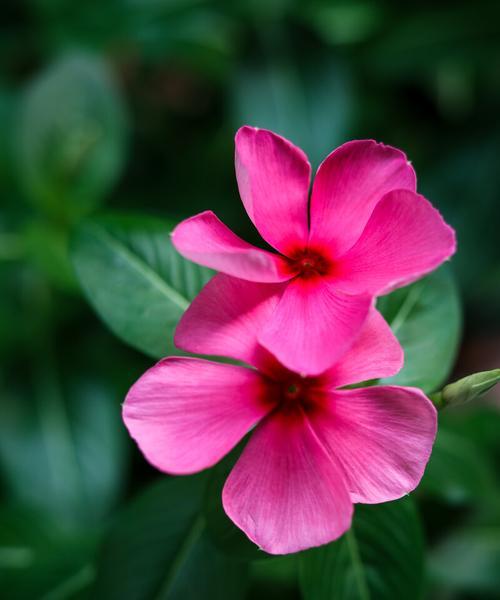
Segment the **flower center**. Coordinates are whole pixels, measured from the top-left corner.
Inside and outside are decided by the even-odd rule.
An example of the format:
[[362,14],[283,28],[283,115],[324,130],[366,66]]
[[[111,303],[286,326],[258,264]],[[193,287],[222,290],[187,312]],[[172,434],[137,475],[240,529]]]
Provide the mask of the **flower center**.
[[308,378],[301,378],[297,377],[283,381],[279,384],[279,391],[277,400],[278,410],[283,414],[292,415],[301,410],[306,411],[311,410],[314,404],[314,399],[310,388],[312,384],[312,380]]
[[294,400],[300,397],[301,391],[301,386],[296,383],[292,383],[287,386],[286,385],[284,392],[285,397],[289,400]]
[[331,272],[332,268],[332,264],[330,260],[319,252],[309,249],[305,250],[301,250],[290,257],[290,268],[298,277],[306,279],[324,276]]

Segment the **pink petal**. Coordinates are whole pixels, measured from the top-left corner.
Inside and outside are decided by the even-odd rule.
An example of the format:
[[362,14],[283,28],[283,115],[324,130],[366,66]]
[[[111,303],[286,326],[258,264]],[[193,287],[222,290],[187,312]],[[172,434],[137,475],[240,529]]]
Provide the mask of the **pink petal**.
[[258,426],[226,482],[223,492],[223,505],[228,516],[260,547],[270,554],[284,554],[298,551],[332,541],[344,533],[350,527],[353,508],[339,468],[329,458],[318,442],[307,420],[301,413],[287,417],[278,413],[269,417]]
[[348,293],[362,293],[381,294],[414,281],[437,267],[454,253],[456,248],[455,235],[453,229],[446,224],[440,214],[424,197],[408,191],[398,190],[386,195],[375,208],[359,240],[340,260],[338,266],[337,279],[339,287]]
[[199,359],[183,358],[165,358],[147,371],[130,389],[123,407],[123,419],[130,433],[149,462],[162,471],[174,474],[189,474],[212,466],[233,448],[242,438],[269,410],[269,406],[263,400],[263,379],[256,371],[235,366],[215,363]]
[[429,399],[419,389],[390,386],[381,386],[339,391],[331,394],[323,410],[314,413],[311,418],[314,429],[331,456],[340,464],[353,502],[376,503],[397,499],[410,492],[418,485],[430,456],[437,429],[437,413]]
[[264,282],[277,282],[286,280],[291,277],[286,261],[279,256],[256,247],[249,244],[234,234],[228,227],[224,225],[212,211],[206,211],[181,222],[174,230],[172,234],[172,243],[181,255],[194,262],[246,280]]
[[370,311],[369,315],[362,327],[359,335],[351,347],[332,368],[325,372],[322,378],[327,384],[330,389],[383,377],[389,377],[396,374],[403,367],[403,349],[389,326],[378,311],[373,307]]
[[305,247],[308,236],[308,193],[311,168],[306,156],[300,149],[287,140],[271,131],[244,126],[238,130],[235,140],[236,150],[235,158],[236,174],[240,195],[249,216],[264,239],[276,249],[285,254],[299,246]]
[[327,243],[334,254],[339,255],[348,250],[358,239],[375,206],[387,192],[396,189],[416,190],[416,176],[404,153],[394,148],[369,140],[350,141],[339,147],[328,156],[320,166],[314,181],[311,202],[311,242],[316,243]]
[[259,284],[238,279],[219,273],[206,285],[181,318],[175,333],[175,343],[177,347],[192,353],[230,357],[260,367],[263,349],[257,342],[257,332],[269,319],[275,309],[285,284]]
[[287,367],[292,370],[305,375],[317,375],[331,366],[352,344],[368,314],[372,302],[369,296],[350,296],[336,290],[333,284],[323,279],[303,279],[297,278],[288,284],[278,305],[272,316],[259,334],[259,341]]

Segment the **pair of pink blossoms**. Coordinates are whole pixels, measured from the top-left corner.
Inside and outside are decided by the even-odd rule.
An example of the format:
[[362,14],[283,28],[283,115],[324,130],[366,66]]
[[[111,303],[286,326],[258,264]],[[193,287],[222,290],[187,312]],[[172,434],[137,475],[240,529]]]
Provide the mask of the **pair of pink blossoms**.
[[250,245],[231,232],[210,210],[180,223],[171,236],[176,249],[187,258],[219,271],[187,309],[176,330],[176,346],[193,353],[229,357],[249,364],[249,368],[194,358],[166,358],[150,369],[131,387],[122,411],[126,425],[147,459],[160,470],[174,474],[189,474],[213,466],[255,427],[222,492],[225,513],[260,547],[272,554],[290,553],[334,540],[350,528],[354,503],[378,503],[398,499],[418,486],[431,451],[437,428],[435,407],[419,389],[390,386],[372,386],[345,390],[345,386],[396,374],[403,365],[403,350],[374,305],[375,297],[422,277],[455,252],[455,234],[429,202],[416,193],[416,175],[402,151],[370,141],[351,141],[333,151],[319,167],[308,201],[311,168],[304,153],[288,141],[269,131],[243,126],[236,135],[236,172],[241,198],[254,225],[279,255]]

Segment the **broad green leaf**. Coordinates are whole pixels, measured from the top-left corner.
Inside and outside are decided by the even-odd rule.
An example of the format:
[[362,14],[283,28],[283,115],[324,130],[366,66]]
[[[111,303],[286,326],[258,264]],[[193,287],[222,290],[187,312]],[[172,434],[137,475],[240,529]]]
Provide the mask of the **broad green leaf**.
[[[440,584],[446,589],[461,590],[471,592],[488,592],[492,594],[491,598],[496,597],[500,588],[500,526],[498,524],[487,526],[471,526],[455,531],[435,548],[430,555],[428,561],[430,574],[433,581]],[[466,596],[472,598],[477,596]]]
[[461,328],[461,311],[458,293],[452,277],[447,269],[441,268],[428,276],[407,287],[397,290],[389,295],[379,299],[377,306],[389,324],[403,347],[405,363],[403,369],[393,377],[381,380],[379,383],[419,387],[426,392],[434,391],[446,380],[453,365],[459,341]]
[[20,183],[31,200],[52,214],[66,218],[76,217],[87,212],[102,200],[116,180],[123,164],[126,139],[124,106],[105,64],[95,57],[83,55],[71,55],[56,62],[38,77],[27,90],[21,105],[15,140]]
[[73,600],[90,587],[95,576],[94,559],[97,537],[91,530],[81,533],[71,533],[61,529],[57,520],[49,518],[46,514],[15,508],[2,507],[0,511],[0,597],[15,600],[33,600],[34,598],[46,600]]
[[69,526],[95,523],[104,518],[115,503],[122,488],[126,456],[125,437],[120,417],[120,405],[116,398],[103,383],[89,378],[61,376],[44,356],[40,356],[32,378],[29,365],[24,371],[22,382],[6,380],[0,405],[0,475],[9,498],[25,506],[44,511]]
[[470,440],[445,427],[440,424],[435,444],[423,478],[419,487],[418,492],[442,499],[453,504],[460,504],[473,502],[479,499],[488,503],[494,501],[495,483],[494,469],[491,464],[489,455],[484,452]]
[[71,244],[71,255],[77,276],[88,299],[98,314],[116,335],[132,346],[153,357],[157,358],[173,353],[178,353],[173,344],[173,333],[178,321],[190,303],[213,273],[182,258],[172,246],[169,235],[174,225],[156,218],[124,216],[110,216],[85,222],[77,230]]
[[128,506],[116,520],[103,544],[98,565],[96,584],[91,597],[97,600],[185,600],[207,598],[235,600],[246,597],[246,566],[240,561],[234,561],[218,552],[211,543],[206,534],[204,518],[201,511],[207,476],[204,474],[190,477],[165,478],[151,487]]
[[440,408],[448,406],[455,406],[463,404],[483,395],[496,385],[500,380],[500,369],[475,373],[445,386],[440,392],[433,394],[431,398],[436,405]]
[[305,552],[300,555],[300,582],[304,600],[392,600],[396,598],[415,599],[420,597],[423,574],[423,540],[421,526],[413,504],[409,497],[399,501],[376,505],[356,505],[353,526],[341,539],[325,546]]

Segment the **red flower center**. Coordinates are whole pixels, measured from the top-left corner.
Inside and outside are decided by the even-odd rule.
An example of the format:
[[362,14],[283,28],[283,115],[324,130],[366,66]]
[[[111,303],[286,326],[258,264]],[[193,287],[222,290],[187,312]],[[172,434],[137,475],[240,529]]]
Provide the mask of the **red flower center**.
[[308,412],[312,410],[316,404],[315,395],[312,388],[314,384],[313,378],[306,378],[294,377],[278,383],[278,388],[275,400],[277,410],[286,415],[291,415],[295,414],[300,410]]
[[292,254],[289,259],[289,263],[290,271],[300,278],[307,279],[318,277],[322,277],[331,273],[332,272],[333,264],[331,260],[323,254],[312,249],[307,249],[303,250],[300,250]]

